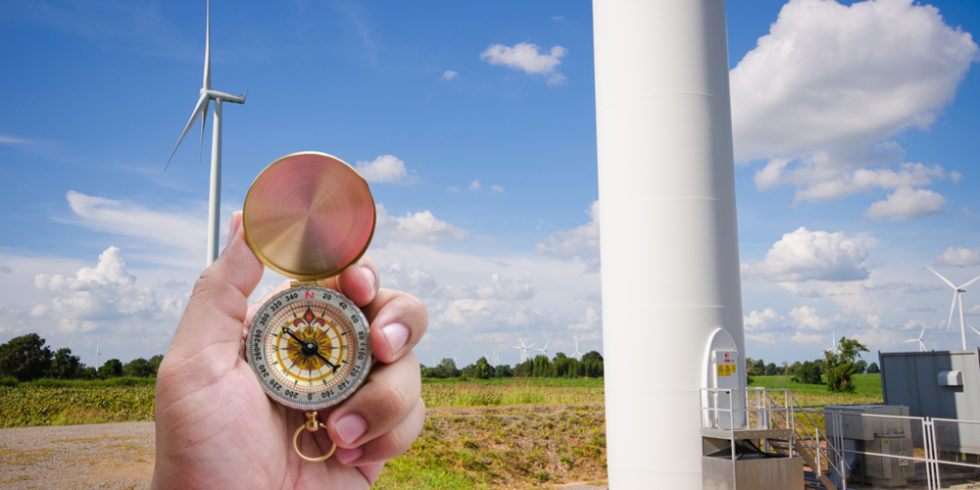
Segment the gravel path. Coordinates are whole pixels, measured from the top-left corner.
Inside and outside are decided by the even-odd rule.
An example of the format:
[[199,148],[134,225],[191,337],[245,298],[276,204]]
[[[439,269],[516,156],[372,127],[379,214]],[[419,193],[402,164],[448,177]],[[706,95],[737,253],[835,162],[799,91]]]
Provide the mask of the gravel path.
[[0,429],[0,488],[148,488],[153,469],[154,453],[154,424],[150,422],[122,423]]

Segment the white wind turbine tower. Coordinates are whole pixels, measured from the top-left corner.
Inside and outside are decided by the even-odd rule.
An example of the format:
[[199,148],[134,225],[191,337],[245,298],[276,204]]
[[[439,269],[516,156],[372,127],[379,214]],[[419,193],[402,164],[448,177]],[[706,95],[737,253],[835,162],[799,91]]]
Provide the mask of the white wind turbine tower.
[[208,0],[206,8],[206,36],[203,85],[200,91],[200,96],[190,117],[167,161],[168,166],[181,142],[199,117],[201,118],[202,144],[209,103],[214,100],[214,108],[212,142],[209,207],[207,264],[209,265],[217,258],[218,254],[220,191],[221,169],[221,136],[222,102],[226,101],[240,104],[244,104],[247,92],[243,95],[235,95],[211,89],[210,58],[210,4]]
[[518,346],[514,346],[514,348],[520,351],[521,357],[521,363],[527,361],[528,355],[529,350],[535,345],[533,344],[527,344],[524,339],[519,339],[520,345]]
[[920,335],[916,338],[905,340],[904,339],[903,343],[907,343],[918,342],[920,350],[920,352],[926,352],[927,348],[923,341],[924,334],[925,330],[925,326],[924,324],[922,330],[920,331]]
[[966,351],[966,337],[965,333],[966,329],[962,300],[962,296],[966,291],[966,287],[980,279],[980,275],[958,286],[953,283],[948,279],[930,267],[927,268],[954,290],[952,301],[948,317],[947,326],[948,331],[950,328],[955,309],[959,306],[959,315],[961,326],[961,331],[962,349]]

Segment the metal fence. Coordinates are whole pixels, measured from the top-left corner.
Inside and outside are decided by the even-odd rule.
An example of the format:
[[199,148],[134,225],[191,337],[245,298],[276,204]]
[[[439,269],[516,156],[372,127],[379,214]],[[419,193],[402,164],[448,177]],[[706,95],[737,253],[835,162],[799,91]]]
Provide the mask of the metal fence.
[[[980,421],[861,413],[866,406],[843,407],[855,410],[799,405],[787,389],[748,388],[743,390],[715,389],[702,390],[702,427],[711,430],[735,431],[746,429],[793,429],[793,440],[789,445],[789,456],[793,455],[793,447],[802,447],[812,453],[808,465],[815,474],[837,475],[834,481],[838,488],[921,488],[936,489],[960,486],[967,488],[980,488],[980,448],[976,442],[980,440]],[[764,447],[772,449],[764,440]]]

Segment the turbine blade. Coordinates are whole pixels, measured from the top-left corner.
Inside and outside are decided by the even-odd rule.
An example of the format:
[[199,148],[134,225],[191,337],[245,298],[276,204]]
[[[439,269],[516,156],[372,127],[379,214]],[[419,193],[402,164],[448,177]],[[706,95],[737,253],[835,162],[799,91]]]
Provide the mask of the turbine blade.
[[207,93],[202,93],[188,121],[172,151],[168,159],[164,171],[168,167],[177,149],[199,115],[203,112],[202,110],[207,100]]
[[945,283],[954,289],[957,289],[955,285],[952,282],[930,267],[926,267]]
[[947,331],[949,331],[951,327],[951,322],[953,318],[954,313],[958,295],[959,297],[959,292],[954,292],[948,318],[947,327]]
[[915,338],[917,339],[911,339],[901,341],[904,343],[908,343],[917,342],[921,340],[919,339]]
[[979,336],[980,336],[980,330],[978,330],[972,326],[969,326],[970,329]]
[[204,108],[202,112],[201,134],[199,150],[199,163],[203,162],[203,140],[205,136],[206,122],[206,118],[208,111],[210,99],[206,99],[205,102]]
[[972,284],[978,280],[980,280],[980,275],[978,275],[978,276],[970,280],[958,287],[958,289],[964,289]]
[[208,0],[206,8],[206,35],[205,56],[204,65],[203,86],[204,90],[210,89],[210,1]]

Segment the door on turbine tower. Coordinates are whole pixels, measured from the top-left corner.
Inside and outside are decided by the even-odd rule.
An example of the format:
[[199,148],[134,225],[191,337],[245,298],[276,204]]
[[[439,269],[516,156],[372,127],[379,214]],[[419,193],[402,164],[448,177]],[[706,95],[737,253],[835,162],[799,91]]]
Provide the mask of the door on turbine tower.
[[744,366],[732,336],[725,329],[719,328],[711,334],[705,354],[705,371],[704,382],[707,389],[702,396],[703,415],[705,426],[722,429],[734,429],[744,427],[747,420],[745,391],[742,383]]

